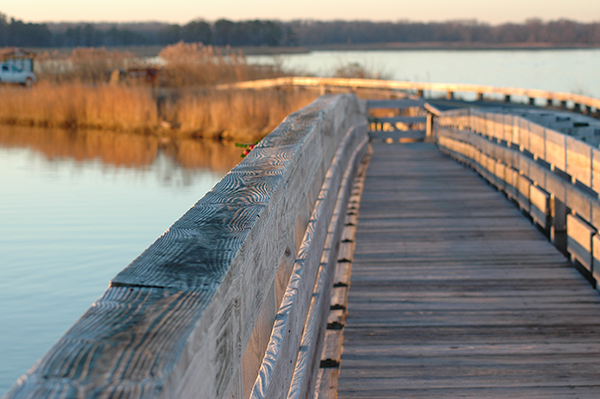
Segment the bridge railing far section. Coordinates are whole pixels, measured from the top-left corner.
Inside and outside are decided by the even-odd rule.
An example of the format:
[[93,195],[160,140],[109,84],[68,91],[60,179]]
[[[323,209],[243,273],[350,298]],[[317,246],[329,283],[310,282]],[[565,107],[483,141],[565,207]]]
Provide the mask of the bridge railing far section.
[[304,398],[314,385],[320,361],[320,338],[326,328],[333,274],[353,176],[368,147],[366,106],[351,94],[322,97],[303,109],[289,116],[238,165],[152,245],[113,279],[108,289],[39,362],[14,385],[7,398],[71,398],[94,397],[160,398]]
[[217,89],[263,89],[281,87],[319,87],[324,93],[330,88],[373,89],[407,91],[413,92],[422,97],[425,91],[446,93],[447,99],[452,99],[456,93],[474,93],[479,100],[483,99],[484,95],[490,95],[503,96],[505,102],[510,102],[513,96],[526,97],[531,105],[536,105],[535,99],[541,99],[550,102],[559,102],[565,109],[569,103],[577,110],[600,110],[600,99],[575,94],[560,92],[553,92],[541,90],[505,87],[497,87],[485,85],[441,83],[417,82],[368,79],[301,77],[281,77],[281,78],[258,80],[219,85]]
[[600,282],[600,237],[597,232],[600,227],[600,149],[584,142],[536,124],[518,116],[482,112],[475,109],[444,111],[435,121],[434,131],[441,149],[458,160],[469,165],[519,205],[562,252],[570,254],[572,260],[578,265],[586,276]]

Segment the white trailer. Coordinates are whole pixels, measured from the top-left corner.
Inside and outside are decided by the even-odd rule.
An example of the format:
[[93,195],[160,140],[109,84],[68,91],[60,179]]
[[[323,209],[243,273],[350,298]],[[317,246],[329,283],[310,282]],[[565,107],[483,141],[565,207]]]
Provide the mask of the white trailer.
[[33,71],[34,67],[33,62],[33,54],[19,49],[6,49],[0,52],[0,83],[4,83],[21,84],[27,87],[31,87],[37,80]]

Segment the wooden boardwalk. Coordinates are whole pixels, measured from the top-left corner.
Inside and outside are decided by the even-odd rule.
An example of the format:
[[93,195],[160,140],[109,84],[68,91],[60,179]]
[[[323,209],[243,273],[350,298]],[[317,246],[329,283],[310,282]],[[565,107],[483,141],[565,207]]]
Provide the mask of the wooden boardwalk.
[[504,196],[488,185],[472,171],[441,154],[433,144],[391,144],[375,143],[361,202],[338,389],[338,398],[600,398],[600,295]]

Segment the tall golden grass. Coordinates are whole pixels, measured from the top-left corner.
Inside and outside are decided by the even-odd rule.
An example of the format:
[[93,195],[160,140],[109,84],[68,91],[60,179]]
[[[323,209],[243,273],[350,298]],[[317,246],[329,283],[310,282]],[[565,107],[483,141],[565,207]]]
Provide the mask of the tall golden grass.
[[257,92],[247,91],[228,91],[197,90],[166,98],[162,107],[158,105],[158,90],[149,87],[135,86],[86,85],[81,83],[65,83],[59,84],[42,82],[31,89],[6,86],[0,87],[0,122],[7,124],[70,128],[92,128],[160,135],[213,138],[247,141],[257,140],[267,134],[290,113],[303,107],[317,97],[317,93],[273,90]]
[[150,89],[142,87],[113,87],[106,84],[92,86],[79,83],[58,83],[41,82],[29,90],[18,87],[4,86],[0,88],[0,121],[9,124],[20,124],[51,127],[81,128],[102,128],[114,130],[139,130],[150,129],[157,125],[158,121],[157,108]]
[[226,49],[224,51],[200,44],[179,43],[164,48],[159,55],[165,64],[161,67],[157,86],[148,86],[139,81],[127,80],[109,82],[109,76],[116,70],[142,66],[144,62],[132,54],[100,49],[76,49],[69,53],[44,53],[38,57],[39,83],[30,89],[11,86],[0,86],[0,123],[6,124],[88,129],[92,128],[160,135],[228,139],[240,141],[254,141],[266,135],[290,113],[306,105],[317,97],[316,93],[289,90],[241,91],[219,91],[211,89],[215,84],[281,76],[285,73],[277,66],[261,66],[248,64],[243,54]]
[[260,91],[214,91],[191,93],[185,95],[169,108],[170,113],[165,115],[166,119],[174,122],[182,133],[194,136],[199,135],[203,137],[237,140],[251,142],[264,136],[274,129],[286,116],[310,103],[319,95],[315,92],[273,89]]
[[[162,63],[157,86],[149,86],[134,80],[109,81],[109,76],[115,76],[115,71],[123,71],[130,67],[142,67],[145,61],[130,53],[91,48],[79,48],[67,53],[44,53],[37,58],[40,82],[31,89],[0,85],[0,123],[64,128],[101,129],[183,137],[227,139],[248,142],[257,140],[269,133],[289,114],[308,104],[318,96],[317,92],[288,89],[253,91],[220,91],[212,89],[215,84],[281,76],[286,73],[278,66],[262,66],[249,64],[243,54],[227,48],[223,50],[196,43],[180,43],[163,48],[159,55]],[[348,77],[373,77],[373,73],[359,64],[338,65],[334,75]],[[118,72],[116,76],[126,75]]]

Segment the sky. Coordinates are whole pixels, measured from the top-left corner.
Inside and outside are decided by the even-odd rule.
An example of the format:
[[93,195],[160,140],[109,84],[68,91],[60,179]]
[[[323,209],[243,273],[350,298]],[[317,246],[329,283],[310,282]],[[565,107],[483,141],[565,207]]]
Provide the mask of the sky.
[[303,0],[299,1],[271,0],[106,0],[98,1],[65,0],[0,0],[0,12],[27,22],[57,22],[61,21],[118,22],[151,21],[185,23],[195,19],[215,20],[221,18],[235,20],[258,19],[277,19],[282,20],[303,19],[332,20],[336,19],[351,20],[396,21],[400,20],[423,21],[442,21],[462,19],[472,19],[493,24],[508,22],[522,22],[530,18],[539,18],[543,20],[552,20],[563,18],[585,22],[600,21],[600,0],[429,0],[425,1],[409,0]]

